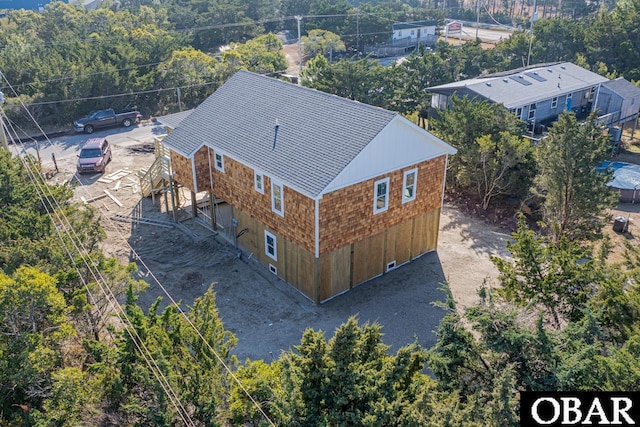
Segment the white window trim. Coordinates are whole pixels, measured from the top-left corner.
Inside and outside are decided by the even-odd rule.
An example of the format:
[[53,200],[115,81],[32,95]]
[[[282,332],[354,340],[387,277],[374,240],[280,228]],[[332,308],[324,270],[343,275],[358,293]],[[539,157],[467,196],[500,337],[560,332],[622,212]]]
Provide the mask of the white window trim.
[[[417,167],[412,169],[404,172],[403,180],[402,195],[402,203],[406,203],[412,201],[416,199],[417,183],[417,177],[418,171]],[[411,197],[405,197],[405,193],[407,186],[407,176],[412,173],[414,173],[413,193]]]
[[529,105],[528,117],[528,121],[529,120],[535,119],[536,116],[537,104],[534,103]]
[[[277,239],[275,235],[266,230],[264,231],[265,235],[264,241],[265,245],[265,254],[270,258],[277,262]],[[268,241],[268,237],[271,237],[273,240],[273,247],[274,253],[273,255],[269,253],[268,248],[269,248]]]
[[[214,150],[214,168],[221,172],[225,172],[224,165],[224,156],[223,154],[219,152]],[[221,165],[219,167],[218,164],[218,156],[220,156],[220,161]]]
[[553,97],[555,98],[552,98],[551,104],[551,108],[555,109],[556,107],[557,109],[558,97]]
[[[285,207],[284,200],[284,186],[280,183],[272,179],[271,182],[271,203],[272,211],[278,214],[279,215],[284,217],[284,211]],[[275,198],[274,187],[279,187],[280,189],[281,201],[280,206],[281,204],[281,210],[277,210],[275,207]]]
[[[260,173],[261,172],[254,171],[254,187],[256,191],[262,194],[264,194],[264,174]],[[261,189],[258,185],[258,177],[260,177]]]
[[[389,196],[390,192],[389,187],[390,178],[385,178],[374,182],[373,201],[373,213],[376,214],[381,213],[387,210],[389,205]],[[385,205],[381,208],[377,208],[377,197],[378,199],[377,190],[378,186],[383,183],[386,183]]]

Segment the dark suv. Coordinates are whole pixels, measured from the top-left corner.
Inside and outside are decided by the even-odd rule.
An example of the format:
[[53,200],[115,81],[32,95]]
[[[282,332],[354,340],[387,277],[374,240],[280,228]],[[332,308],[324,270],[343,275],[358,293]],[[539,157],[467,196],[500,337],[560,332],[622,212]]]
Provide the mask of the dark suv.
[[82,148],[78,157],[77,168],[77,172],[80,174],[85,173],[104,172],[106,165],[111,159],[111,148],[106,138],[93,138],[86,141]]

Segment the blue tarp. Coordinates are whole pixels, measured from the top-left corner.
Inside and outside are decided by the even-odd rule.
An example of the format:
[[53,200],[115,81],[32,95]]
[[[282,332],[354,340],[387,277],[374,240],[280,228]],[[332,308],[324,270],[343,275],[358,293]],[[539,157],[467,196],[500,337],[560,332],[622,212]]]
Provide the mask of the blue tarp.
[[608,183],[608,186],[618,189],[628,189],[626,190],[640,189],[640,165],[621,162],[605,162],[597,169],[604,169],[608,167],[614,170],[613,180]]

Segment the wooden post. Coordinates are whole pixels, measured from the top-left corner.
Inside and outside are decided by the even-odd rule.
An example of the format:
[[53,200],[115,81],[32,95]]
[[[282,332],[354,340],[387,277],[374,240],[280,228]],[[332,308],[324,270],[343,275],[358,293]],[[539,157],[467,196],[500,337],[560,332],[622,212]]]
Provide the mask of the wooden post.
[[192,211],[192,215],[194,218],[198,216],[198,208],[197,204],[196,195],[192,190],[191,193]]
[[149,173],[149,178],[150,190],[152,198],[152,202],[155,206],[155,194],[154,192],[152,175],[153,174]]
[[176,189],[172,178],[170,178],[169,186],[170,190],[171,197],[172,213],[173,218],[174,222],[177,222],[177,214],[176,210],[177,202],[177,198]]
[[165,198],[164,196],[165,204],[165,213],[169,214],[169,209],[168,200],[169,196],[167,192],[168,185],[167,184],[165,180],[163,178],[162,183],[162,187],[164,192]]
[[216,205],[215,196],[212,191],[209,191],[209,198],[211,222],[212,230],[217,231],[216,209]]

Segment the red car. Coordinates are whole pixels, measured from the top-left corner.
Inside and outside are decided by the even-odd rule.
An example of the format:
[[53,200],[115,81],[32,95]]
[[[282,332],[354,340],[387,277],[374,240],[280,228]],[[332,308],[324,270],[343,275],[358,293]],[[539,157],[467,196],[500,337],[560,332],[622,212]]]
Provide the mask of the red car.
[[77,167],[77,171],[79,174],[88,173],[104,172],[106,165],[111,159],[111,148],[106,138],[93,138],[86,141],[82,148],[78,157]]

